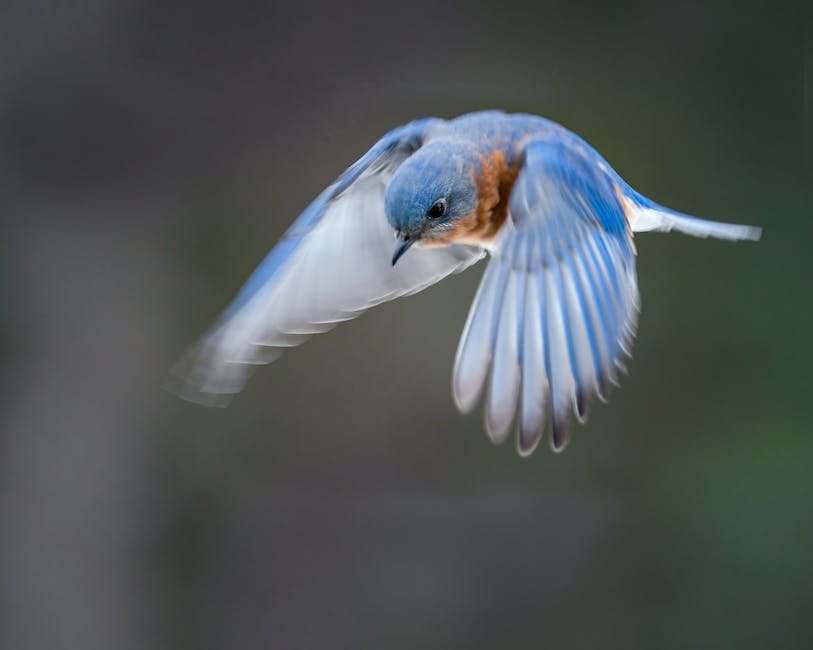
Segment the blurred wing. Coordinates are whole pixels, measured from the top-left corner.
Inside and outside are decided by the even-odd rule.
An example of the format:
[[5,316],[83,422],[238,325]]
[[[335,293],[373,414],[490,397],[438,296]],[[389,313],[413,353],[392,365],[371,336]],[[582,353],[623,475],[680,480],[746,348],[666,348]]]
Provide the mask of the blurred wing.
[[241,390],[254,366],[275,360],[286,348],[302,344],[310,335],[326,331],[341,321],[352,319],[374,305],[422,290],[450,274],[461,271],[482,257],[481,250],[463,246],[412,251],[394,268],[390,262],[396,238],[385,216],[383,199],[386,186],[395,169],[421,145],[428,130],[440,123],[432,119],[414,122],[390,132],[328,188],[299,217],[248,280],[236,298],[209,333],[176,364],[170,388],[184,398],[209,405],[226,405],[232,396]]
[[524,455],[533,452],[548,420],[552,423],[551,447],[558,451],[567,444],[570,409],[583,421],[593,392],[603,399],[608,381],[616,384],[622,356],[628,352],[637,325],[638,295],[633,245],[617,190],[620,180],[594,151],[580,140],[564,140],[535,139],[526,146],[522,166],[510,198],[509,217],[480,286],[458,348],[453,379],[454,400],[464,412],[474,407],[487,376],[486,429],[494,441],[503,440],[518,409],[518,451]]

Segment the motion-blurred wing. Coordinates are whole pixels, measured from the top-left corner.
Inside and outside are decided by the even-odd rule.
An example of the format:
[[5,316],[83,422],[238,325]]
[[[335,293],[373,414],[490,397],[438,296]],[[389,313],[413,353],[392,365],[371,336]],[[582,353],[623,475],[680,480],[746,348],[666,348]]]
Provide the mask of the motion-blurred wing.
[[459,272],[482,257],[480,250],[459,246],[444,249],[414,250],[394,268],[390,262],[396,238],[385,216],[383,199],[386,186],[395,169],[421,146],[428,131],[442,123],[439,119],[420,120],[390,132],[318,197],[293,224],[250,278],[218,322],[172,371],[177,381],[170,387],[186,399],[210,405],[226,405],[231,397],[242,389],[254,366],[275,360],[285,348],[301,344],[312,334],[323,332],[377,304],[420,291],[451,273]]
[[495,441],[504,440],[516,412],[518,424],[518,449],[523,455],[533,452],[549,419],[552,425],[551,447],[558,451],[567,444],[570,409],[583,421],[593,392],[603,399],[607,382],[616,383],[622,357],[629,349],[637,325],[638,295],[633,244],[617,191],[620,180],[585,142],[558,137],[532,140],[525,148],[522,166],[511,194],[508,219],[473,304],[458,349],[453,379],[455,401],[464,412],[474,407],[487,376],[486,429]]

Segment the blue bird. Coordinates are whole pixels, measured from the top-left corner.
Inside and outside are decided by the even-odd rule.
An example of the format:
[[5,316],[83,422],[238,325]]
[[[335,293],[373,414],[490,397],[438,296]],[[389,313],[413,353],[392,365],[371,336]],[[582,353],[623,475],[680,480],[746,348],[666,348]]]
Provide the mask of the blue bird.
[[505,441],[515,420],[517,450],[524,457],[532,452],[549,426],[551,449],[561,451],[569,440],[571,412],[583,423],[593,396],[605,401],[610,385],[617,385],[635,335],[639,308],[633,232],[675,230],[693,236],[737,240],[759,240],[759,228],[699,219],[662,207],[633,190],[590,145],[566,128],[538,116],[488,111],[468,114],[452,120],[425,118],[390,131],[309,205],[262,262],[215,325],[174,368],[179,396],[208,405],[224,405],[241,390],[255,366],[275,360],[284,350],[384,302],[419,291],[491,255],[461,337],[454,363],[452,389],[455,403],[463,413],[474,408],[485,384],[485,429],[494,442]]

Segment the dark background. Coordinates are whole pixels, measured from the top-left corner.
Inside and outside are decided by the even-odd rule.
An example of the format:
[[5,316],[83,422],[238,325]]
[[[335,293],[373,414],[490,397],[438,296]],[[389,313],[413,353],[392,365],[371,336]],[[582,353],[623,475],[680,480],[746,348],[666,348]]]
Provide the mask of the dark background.
[[[344,648],[813,648],[811,364],[813,360],[811,141],[813,73],[810,23],[800,4],[496,2],[232,3],[86,0],[68,3],[7,1],[0,4],[0,427],[0,647],[9,649]],[[486,107],[543,114],[581,133],[639,190],[674,209],[765,227],[760,244],[736,244],[643,233],[638,239],[643,314],[630,375],[561,456],[541,449],[525,461],[508,444],[494,449],[482,431],[481,414],[462,417],[453,408],[448,385],[455,346],[483,266],[314,339],[262,371],[228,410],[208,410],[181,402],[158,388],[174,359],[214,318],[299,209],[386,130],[418,116],[451,116]]]

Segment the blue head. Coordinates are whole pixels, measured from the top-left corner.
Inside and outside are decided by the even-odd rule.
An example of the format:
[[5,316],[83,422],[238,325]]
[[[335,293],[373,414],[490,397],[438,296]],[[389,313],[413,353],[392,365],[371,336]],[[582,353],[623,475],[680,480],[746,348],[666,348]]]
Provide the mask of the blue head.
[[449,233],[453,228],[456,221],[469,215],[476,209],[478,198],[475,178],[477,157],[471,144],[442,140],[428,143],[405,161],[397,170],[388,185],[384,199],[387,219],[398,235],[398,243],[393,260],[393,265],[408,248],[418,241],[429,241]]

